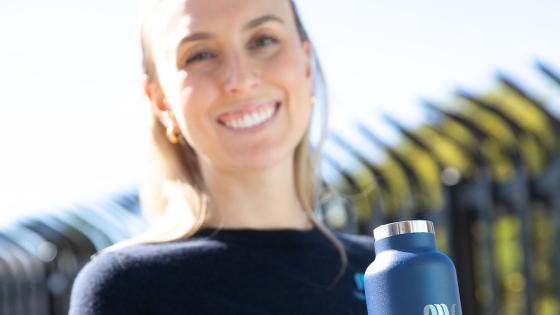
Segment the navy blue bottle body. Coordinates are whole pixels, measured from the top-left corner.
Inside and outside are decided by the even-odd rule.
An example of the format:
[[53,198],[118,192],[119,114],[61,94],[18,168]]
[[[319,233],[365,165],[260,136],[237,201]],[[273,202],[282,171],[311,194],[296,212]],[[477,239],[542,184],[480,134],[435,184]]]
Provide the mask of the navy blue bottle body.
[[367,269],[365,275],[365,286],[368,315],[462,315],[456,271],[452,261],[445,255],[437,250],[435,243],[435,234],[422,232],[396,235],[375,241],[376,259]]

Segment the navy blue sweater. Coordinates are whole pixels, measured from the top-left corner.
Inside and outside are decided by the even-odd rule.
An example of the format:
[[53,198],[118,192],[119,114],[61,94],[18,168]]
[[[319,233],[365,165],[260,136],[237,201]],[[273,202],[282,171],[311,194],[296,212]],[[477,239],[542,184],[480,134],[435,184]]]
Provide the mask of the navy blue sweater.
[[339,253],[317,228],[308,231],[231,229],[219,230],[203,229],[187,240],[158,244],[137,245],[124,249],[98,255],[83,268],[73,286],[70,310],[70,315],[133,314],[199,315],[210,314],[260,315],[269,314],[297,315],[314,314],[331,315],[352,314],[367,314],[363,288],[363,273],[374,258],[373,239],[368,237],[334,233],[344,246],[348,257],[348,265],[340,279],[332,284],[341,268]]

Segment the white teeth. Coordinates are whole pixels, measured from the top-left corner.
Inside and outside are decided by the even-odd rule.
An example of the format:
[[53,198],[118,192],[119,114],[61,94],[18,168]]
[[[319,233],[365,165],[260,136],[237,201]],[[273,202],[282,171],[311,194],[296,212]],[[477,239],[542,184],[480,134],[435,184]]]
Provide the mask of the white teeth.
[[266,109],[262,109],[252,113],[244,115],[243,117],[225,122],[226,126],[233,129],[239,129],[250,128],[257,125],[261,124],[271,118],[274,113],[275,107],[267,107]]
[[251,115],[247,115],[243,117],[243,126],[248,126],[253,125],[252,117]]
[[259,116],[259,112],[256,112],[252,114],[252,123],[258,123],[263,121],[260,115]]

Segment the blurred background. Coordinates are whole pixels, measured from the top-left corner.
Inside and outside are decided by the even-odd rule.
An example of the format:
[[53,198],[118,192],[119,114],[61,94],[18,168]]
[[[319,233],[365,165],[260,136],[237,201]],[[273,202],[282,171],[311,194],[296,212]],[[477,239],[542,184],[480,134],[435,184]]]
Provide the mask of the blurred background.
[[[557,171],[560,86],[554,79],[560,68],[559,1],[549,0],[486,1],[476,0],[460,3],[441,0],[408,1],[324,0],[297,1],[325,72],[329,90],[331,135],[327,143],[323,168],[325,181],[337,188],[342,198],[335,199],[320,212],[331,227],[348,232],[369,234],[372,227],[395,219],[430,218],[441,225],[440,245],[454,260],[461,274],[464,314],[560,314],[558,274],[558,236],[549,230],[560,228],[558,200],[553,198],[560,181]],[[2,99],[0,110],[0,222],[7,227],[0,234],[0,249],[15,245],[1,242],[3,233],[8,234],[17,222],[28,229],[16,231],[43,246],[21,251],[35,251],[39,263],[57,260],[55,238],[42,242],[41,222],[20,219],[41,216],[93,200],[98,200],[123,189],[134,189],[142,176],[148,107],[142,97],[139,41],[136,26],[136,1],[51,1],[24,0],[0,3],[0,88]],[[85,260],[77,259],[67,273],[37,273],[38,280],[47,277],[50,294],[42,303],[50,304],[49,314],[63,314],[70,279]],[[120,199],[110,206],[123,208],[122,216],[137,205],[132,192],[132,199]],[[92,251],[128,235],[107,233],[107,240],[93,244]],[[103,216],[90,226],[111,225],[114,219]],[[141,221],[136,222],[127,234],[141,230]],[[0,312],[18,307],[0,303]],[[70,221],[58,217],[50,226]],[[82,217],[82,225],[93,219]]]

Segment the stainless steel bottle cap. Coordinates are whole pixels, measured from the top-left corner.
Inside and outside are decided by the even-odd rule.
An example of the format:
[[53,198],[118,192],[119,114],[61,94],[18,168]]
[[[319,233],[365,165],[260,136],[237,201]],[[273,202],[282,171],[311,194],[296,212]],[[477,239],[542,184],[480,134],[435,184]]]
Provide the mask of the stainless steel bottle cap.
[[409,220],[407,221],[403,221],[391,223],[379,226],[373,230],[373,233],[375,241],[385,238],[397,235],[412,233],[430,233],[435,234],[435,231],[433,222],[425,220]]

